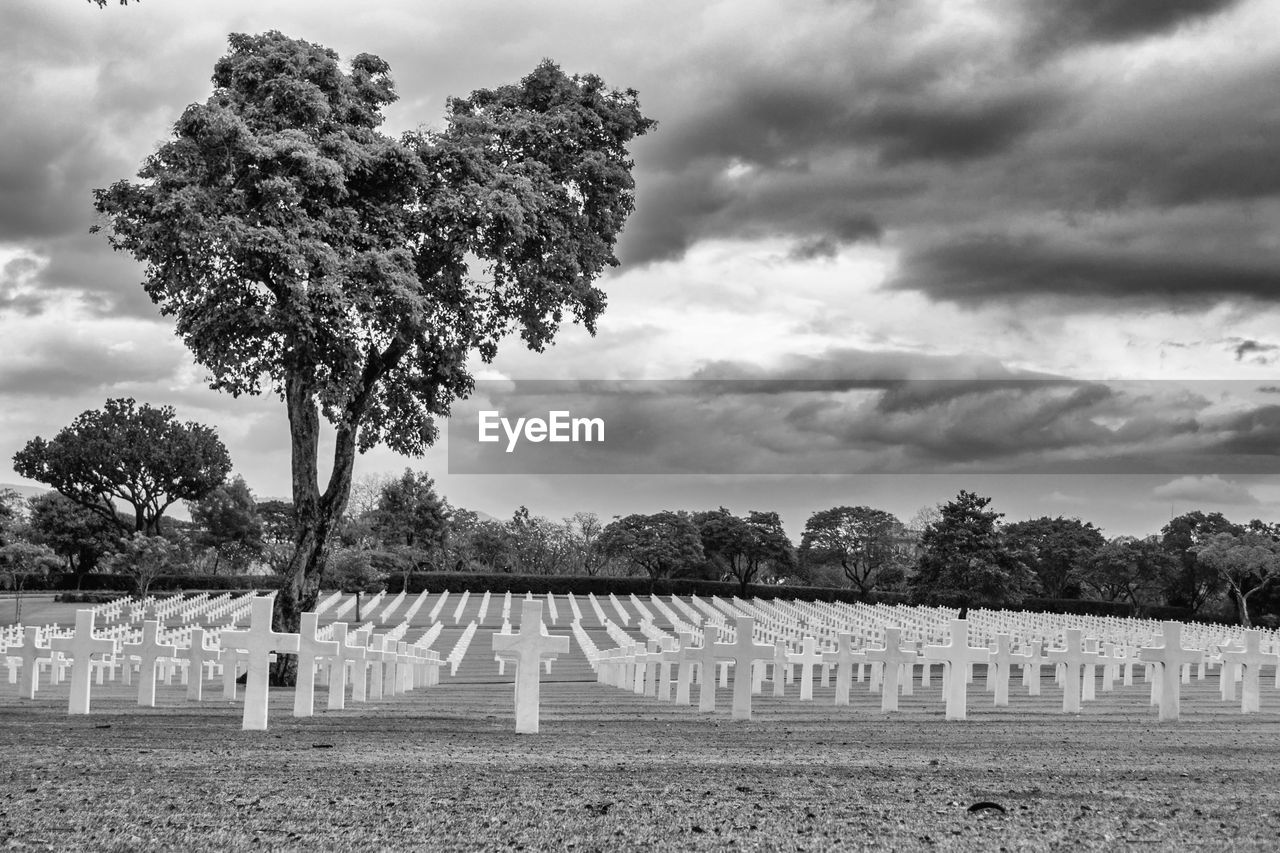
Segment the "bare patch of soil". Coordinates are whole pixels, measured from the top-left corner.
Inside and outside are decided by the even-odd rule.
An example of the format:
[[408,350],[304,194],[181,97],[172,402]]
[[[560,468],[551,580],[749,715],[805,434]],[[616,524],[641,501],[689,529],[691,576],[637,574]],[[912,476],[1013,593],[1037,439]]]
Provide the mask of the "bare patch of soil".
[[1009,708],[996,710],[975,686],[968,722],[945,722],[937,686],[903,698],[903,712],[885,717],[865,685],[857,685],[852,707],[832,708],[830,689],[817,689],[815,702],[756,697],[756,718],[743,724],[727,718],[728,691],[720,691],[721,710],[712,716],[590,683],[544,684],[542,735],[518,736],[512,732],[511,684],[449,684],[366,706],[294,720],[288,691],[273,697],[269,732],[241,732],[238,706],[220,699],[187,705],[178,687],[161,687],[159,709],[136,708],[122,684],[98,688],[91,717],[65,717],[65,694],[52,687],[31,703],[0,689],[0,850],[448,849],[691,850],[727,849],[882,850],[1275,849],[1280,846],[1280,792],[1272,782],[1280,754],[1273,692],[1264,696],[1265,715],[1243,717],[1206,681],[1186,686],[1181,723],[1156,724],[1143,687],[1118,688],[1077,716],[1054,713],[1061,695],[1017,696]]

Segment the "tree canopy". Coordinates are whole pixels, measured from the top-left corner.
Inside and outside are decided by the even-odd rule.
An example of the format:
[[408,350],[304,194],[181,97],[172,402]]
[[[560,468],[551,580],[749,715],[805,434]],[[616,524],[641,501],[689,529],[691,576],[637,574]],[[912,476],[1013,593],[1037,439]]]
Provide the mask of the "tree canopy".
[[1035,575],[1005,541],[998,523],[1003,514],[987,508],[992,499],[962,490],[956,498],[942,506],[940,519],[926,528],[922,535],[918,570],[912,581],[913,591],[922,599],[994,606],[1016,602],[1037,590],[1038,585]]
[[[228,452],[212,428],[192,422],[178,423],[173,407],[138,406],[132,398],[109,399],[102,410],[85,410],[51,440],[36,437],[14,456],[14,468],[21,475],[46,484],[69,499],[91,511],[123,533],[140,532],[155,536],[161,531],[161,520],[168,507],[180,500],[197,500],[222,483],[232,467]],[[132,527],[116,513],[116,499],[133,506],[134,516]]]
[[802,564],[812,573],[814,567],[831,564],[838,565],[847,581],[865,594],[885,580],[897,580],[907,559],[903,551],[905,530],[901,522],[891,513],[865,506],[840,506],[816,512],[807,520],[802,536],[799,555]]
[[705,560],[700,531],[688,512],[663,511],[652,514],[632,514],[610,522],[599,535],[596,545],[604,555],[628,561],[645,571],[654,580],[690,574]]
[[1105,542],[1102,533],[1090,523],[1073,518],[1045,517],[1008,524],[1004,530],[1008,547],[1018,552],[1039,580],[1043,594],[1051,598],[1078,598],[1084,573],[1091,558]]
[[746,596],[749,585],[766,574],[784,577],[795,567],[795,556],[791,541],[783,529],[779,515],[775,512],[750,511],[745,518],[736,516],[722,507],[695,516],[706,558],[721,569],[723,575],[734,578],[739,583],[742,594]]

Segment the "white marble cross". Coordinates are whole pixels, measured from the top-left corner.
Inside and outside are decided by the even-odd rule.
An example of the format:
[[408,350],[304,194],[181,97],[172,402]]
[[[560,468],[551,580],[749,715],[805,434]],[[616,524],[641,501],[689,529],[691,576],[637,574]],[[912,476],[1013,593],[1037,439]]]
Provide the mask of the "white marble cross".
[[715,649],[719,635],[719,628],[712,624],[707,623],[702,626],[702,642],[700,646],[682,649],[683,659],[699,665],[699,712],[711,712],[715,710],[716,702],[716,669],[717,655]]
[[347,645],[348,624],[344,622],[334,622],[332,626],[332,635],[337,646],[337,652],[331,657],[329,662],[328,697],[327,707],[331,710],[342,710],[345,706],[346,678],[347,663],[352,662],[355,667],[363,669],[367,649],[359,645]]
[[774,646],[753,641],[754,617],[737,616],[736,621],[736,637],[733,643],[714,643],[717,659],[733,662],[733,702],[732,715],[734,719],[751,719],[751,707],[752,668],[756,660],[769,660],[774,654]]
[[201,701],[204,676],[203,668],[206,660],[211,660],[217,657],[217,651],[206,646],[204,629],[200,627],[194,627],[190,634],[190,645],[177,651],[178,657],[189,661],[187,688],[186,697],[191,700]]
[[492,641],[494,652],[513,652],[516,665],[515,689],[516,732],[536,734],[539,729],[541,659],[569,653],[569,638],[565,636],[551,636],[542,633],[542,601],[524,599],[519,633],[511,634],[494,633]]
[[268,714],[269,657],[272,652],[296,653],[299,646],[299,634],[279,632],[272,630],[273,596],[256,596],[252,599],[250,622],[247,630],[223,631],[219,640],[223,649],[238,649],[247,653],[247,670],[242,730],[266,730]]
[[996,646],[987,665],[987,681],[994,689],[994,696],[993,705],[998,706],[1008,706],[1009,683],[1011,668],[1014,657],[1011,648],[1011,637],[1007,634],[996,634]]
[[954,619],[950,626],[950,642],[945,646],[925,646],[924,653],[925,659],[942,661],[946,666],[944,681],[946,692],[946,706],[945,719],[950,720],[964,720],[967,715],[967,674],[969,663],[987,663],[991,651],[985,647],[969,647],[968,642],[968,620]]
[[804,636],[802,643],[802,651],[798,653],[788,653],[787,658],[789,664],[799,664],[801,668],[800,694],[799,698],[803,701],[811,701],[813,697],[813,683],[814,667],[824,662],[824,654],[818,651],[816,638],[809,636]]
[[[789,654],[786,640],[780,638],[774,640],[773,649],[773,655],[771,659],[772,667],[772,696],[782,698],[785,694],[785,684],[788,678],[790,666],[789,661]],[[759,692],[759,685],[755,684],[752,692]]]
[[144,621],[142,637],[140,643],[124,643],[121,650],[126,658],[135,657],[139,660],[138,685],[138,705],[145,707],[155,707],[157,665],[159,658],[174,658],[177,654],[176,645],[169,643],[160,643],[158,637],[160,626],[159,620],[151,619]]
[[899,675],[900,671],[905,672],[907,678],[912,678],[914,665],[918,655],[914,648],[901,648],[901,627],[887,625],[884,629],[884,649],[868,649],[865,653],[867,660],[882,663],[883,669],[881,712],[898,711],[898,699],[900,680]]
[[1046,655],[1054,663],[1063,665],[1063,713],[1081,713],[1082,670],[1087,656],[1082,643],[1083,633],[1081,629],[1069,628],[1065,630],[1066,644],[1065,649],[1050,649]]
[[332,658],[338,654],[338,642],[319,640],[316,635],[318,624],[318,612],[305,612],[300,615],[299,638],[297,657],[297,673],[293,712],[293,717],[311,717],[314,712],[314,699],[315,669],[318,658]]
[[[1202,654],[1201,650],[1183,648],[1181,644],[1181,622],[1165,621],[1162,625],[1164,644],[1159,647],[1147,647],[1139,649],[1139,659],[1159,665],[1159,707],[1158,720],[1163,721],[1174,721],[1180,717],[1180,671],[1182,666],[1201,660]],[[1153,684],[1153,693],[1158,685]]]
[[1228,662],[1243,666],[1241,698],[1241,712],[1247,714],[1260,712],[1260,676],[1262,667],[1266,665],[1280,666],[1280,655],[1262,652],[1260,648],[1261,632],[1257,630],[1245,630],[1244,635],[1245,646],[1243,650],[1224,651],[1222,655],[1224,661],[1223,670]]
[[853,633],[841,632],[837,635],[838,643],[836,651],[824,652],[824,661],[836,665],[836,684],[833,705],[848,705],[850,701],[850,695],[853,679],[853,664],[869,659],[864,651],[854,651],[852,646],[853,640]]
[[681,705],[687,705],[691,704],[690,690],[695,659],[685,653],[692,644],[692,634],[688,632],[679,632],[677,636],[677,645],[675,653],[677,662],[675,703]]
[[18,650],[17,657],[21,658],[22,664],[19,686],[19,694],[21,698],[34,699],[38,686],[39,660],[47,660],[51,658],[52,650],[47,646],[40,646],[38,642],[40,630],[37,626],[24,626],[24,643]]
[[[68,709],[69,715],[90,713],[90,690],[92,658],[95,654],[112,654],[116,648],[113,640],[93,637],[95,611],[91,609],[77,610],[75,634],[71,637],[53,638],[50,642],[50,650],[68,654],[73,658],[72,677]],[[28,634],[28,642],[34,645],[34,637]]]

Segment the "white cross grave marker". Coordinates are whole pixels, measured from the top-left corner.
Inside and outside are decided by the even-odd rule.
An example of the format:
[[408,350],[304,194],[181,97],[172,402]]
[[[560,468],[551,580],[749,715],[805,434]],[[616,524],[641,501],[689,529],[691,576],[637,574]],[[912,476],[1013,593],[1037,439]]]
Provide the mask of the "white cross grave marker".
[[19,684],[19,694],[21,698],[34,699],[38,685],[39,660],[44,659],[50,659],[52,651],[46,646],[39,645],[38,640],[40,629],[35,626],[24,626],[24,642],[17,655],[22,662],[21,674]]
[[950,628],[950,643],[945,646],[926,646],[923,653],[926,659],[942,661],[946,666],[944,681],[946,692],[946,706],[945,719],[950,720],[964,720],[967,715],[967,673],[969,664],[988,661],[991,651],[985,647],[969,647],[968,642],[968,620],[953,619]]
[[1223,652],[1224,666],[1226,662],[1234,663],[1243,666],[1241,698],[1241,710],[1243,714],[1258,713],[1260,709],[1260,686],[1259,681],[1262,667],[1267,664],[1280,666],[1280,655],[1264,653],[1260,650],[1261,631],[1248,629],[1244,633],[1245,649]]
[[[50,650],[66,653],[74,658],[68,710],[69,715],[88,714],[90,710],[90,675],[93,655],[114,653],[115,642],[105,638],[94,638],[93,633],[95,611],[91,609],[77,610],[75,634],[71,637],[53,638],[50,642]],[[34,645],[34,636],[28,634],[28,642]],[[24,679],[26,667],[24,663]]]
[[699,667],[699,712],[711,712],[715,710],[716,697],[715,671],[717,658],[715,650],[719,635],[719,628],[712,624],[707,623],[702,626],[702,642],[701,646],[682,649],[682,661],[687,660],[691,663],[697,663]]
[[344,622],[335,622],[332,626],[332,635],[337,646],[337,652],[330,658],[329,669],[328,698],[327,707],[331,710],[341,710],[345,708],[346,674],[347,663],[351,662],[358,670],[363,670],[367,649],[359,645],[347,645],[348,625]]
[[716,659],[733,662],[733,702],[732,715],[734,719],[750,719],[751,709],[752,668],[756,660],[768,660],[774,655],[774,646],[753,641],[754,617],[738,616],[736,620],[736,637],[733,643],[715,643]]
[[269,658],[272,652],[297,653],[300,639],[298,634],[277,632],[272,629],[273,596],[256,596],[252,599],[250,622],[247,630],[223,631],[220,638],[223,649],[238,649],[247,653],[247,670],[242,730],[266,730],[268,714]]
[[802,651],[798,653],[788,653],[787,658],[788,664],[799,664],[801,668],[800,701],[811,701],[813,697],[814,666],[821,664],[824,660],[824,654],[818,651],[816,638],[809,636],[804,636],[802,643]]
[[836,668],[836,686],[833,704],[838,706],[850,704],[850,695],[853,679],[853,664],[867,659],[866,652],[862,651],[854,651],[852,647],[853,635],[847,632],[838,633],[838,645],[835,651],[824,653],[824,662],[835,664]]
[[898,711],[898,699],[900,680],[899,675],[900,671],[905,672],[907,678],[912,678],[913,667],[918,655],[914,648],[902,648],[900,644],[901,640],[901,627],[887,625],[884,629],[884,649],[869,649],[864,653],[869,661],[880,662],[883,667],[883,675],[881,712]]
[[156,619],[144,620],[142,637],[140,643],[124,643],[121,650],[126,658],[135,657],[139,660],[138,685],[138,705],[145,707],[155,707],[157,673],[157,665],[160,658],[171,658],[177,655],[176,645],[169,643],[161,643],[158,639],[160,624]]
[[215,659],[217,655],[216,650],[206,646],[204,629],[200,627],[194,627],[190,635],[190,645],[177,651],[177,657],[190,661],[188,676],[186,698],[190,700],[201,701],[204,675],[203,669],[206,661]]
[[320,640],[316,637],[318,625],[318,613],[312,612],[301,613],[297,659],[297,677],[295,690],[293,717],[311,717],[314,712],[314,696],[315,670],[317,658],[332,658],[338,654],[339,647],[337,642]]
[[1048,659],[1064,666],[1063,679],[1063,713],[1081,713],[1081,703],[1082,671],[1086,656],[1082,643],[1082,629],[1069,628],[1065,630],[1066,642],[1066,649],[1052,649],[1047,652]]
[[1158,720],[1163,721],[1176,721],[1180,714],[1180,686],[1179,669],[1202,658],[1201,650],[1186,649],[1181,646],[1181,622],[1165,621],[1162,625],[1164,644],[1159,647],[1146,647],[1139,650],[1140,660],[1160,665]]
[[540,676],[542,659],[569,653],[569,637],[543,635],[541,619],[542,602],[526,599],[523,604],[519,634],[494,633],[492,641],[494,651],[514,653],[516,666],[515,703],[516,732],[535,734],[539,732]]

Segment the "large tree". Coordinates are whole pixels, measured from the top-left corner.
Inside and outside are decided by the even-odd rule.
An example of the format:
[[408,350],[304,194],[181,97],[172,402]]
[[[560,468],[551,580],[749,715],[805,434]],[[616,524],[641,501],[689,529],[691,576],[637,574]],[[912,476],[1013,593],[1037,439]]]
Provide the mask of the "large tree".
[[102,557],[112,551],[119,534],[117,526],[108,522],[98,514],[56,492],[49,492],[28,500],[30,515],[28,523],[28,534],[33,542],[47,546],[66,561],[66,568],[77,577],[77,581],[94,570]]
[[1046,516],[1008,524],[1004,530],[1007,543],[1012,549],[1021,553],[1024,560],[1038,576],[1044,595],[1051,598],[1078,598],[1083,575],[1093,555],[1106,543],[1100,531],[1090,523],[1071,518]]
[[[164,511],[178,500],[198,500],[222,483],[232,467],[228,452],[212,428],[192,422],[178,423],[173,407],[138,406],[132,398],[108,400],[102,410],[84,411],[50,441],[37,436],[14,456],[14,469],[21,475],[46,484],[69,499],[91,511],[124,534],[160,535]],[[132,525],[119,517],[116,508],[117,499],[134,507]]]
[[904,525],[893,515],[885,511],[864,506],[841,506],[816,512],[807,520],[802,536],[798,557],[811,576],[814,568],[838,564],[849,583],[865,594],[887,580],[899,581],[909,546]]
[[987,508],[992,499],[962,490],[955,499],[940,507],[940,518],[922,532],[918,570],[912,581],[913,592],[922,600],[964,604],[996,606],[1017,602],[1038,589],[1037,579],[1020,554],[1009,547],[1000,527],[1001,513]]
[[1214,535],[1208,542],[1193,548],[1198,560],[1216,572],[1228,588],[1242,625],[1250,628],[1252,624],[1249,612],[1250,598],[1264,590],[1280,576],[1280,538],[1259,523],[1254,528],[1238,533],[1225,532]]
[[[397,98],[386,61],[367,53],[354,57],[347,72],[332,49],[272,33],[230,36],[230,52],[215,64],[213,96],[189,107],[175,125],[174,137],[146,160],[138,183],[120,182],[95,193],[97,209],[108,219],[112,245],[147,263],[144,286],[218,388],[236,395],[272,390],[284,400],[290,424],[296,548],[276,603],[277,628],[296,631],[301,611],[314,605],[331,534],[347,503],[356,453],[383,443],[404,455],[419,456],[438,436],[436,420],[473,387],[468,356],[492,360],[502,340],[516,331],[533,351],[547,347],[566,318],[592,331],[606,299],[593,280],[616,262],[612,247],[634,204],[628,143],[654,124],[639,111],[635,90],[609,90],[597,76],[569,76],[548,60],[518,83],[448,100],[445,128],[391,138],[379,132],[383,108]],[[321,488],[319,456],[321,419],[334,426],[332,472]],[[283,682],[293,677],[282,662],[274,676]]]
[[1164,548],[1158,535],[1140,539],[1129,536],[1119,536],[1108,541],[1095,551],[1079,573],[1080,582],[1095,594],[1108,601],[1126,600],[1133,606],[1135,614],[1158,599],[1163,585],[1178,563]]
[[767,574],[782,577],[791,574],[795,566],[794,549],[782,526],[778,512],[750,511],[745,518],[732,515],[726,508],[722,507],[716,510],[697,514],[694,519],[699,529],[704,552],[707,558],[721,568],[723,574],[738,580],[741,593],[745,598],[750,584]]
[[654,580],[690,574],[706,560],[698,527],[686,511],[663,511],[652,514],[633,514],[614,520],[604,527],[596,542],[596,546],[604,556],[624,560],[645,571]]
[[1221,576],[1213,567],[1198,559],[1197,550],[1221,533],[1240,534],[1245,530],[1242,526],[1227,519],[1219,512],[1206,513],[1197,510],[1173,518],[1161,530],[1161,541],[1167,552],[1177,560],[1177,565],[1167,578],[1166,594],[1170,605],[1189,608],[1194,615],[1211,599],[1222,592],[1223,583]]

